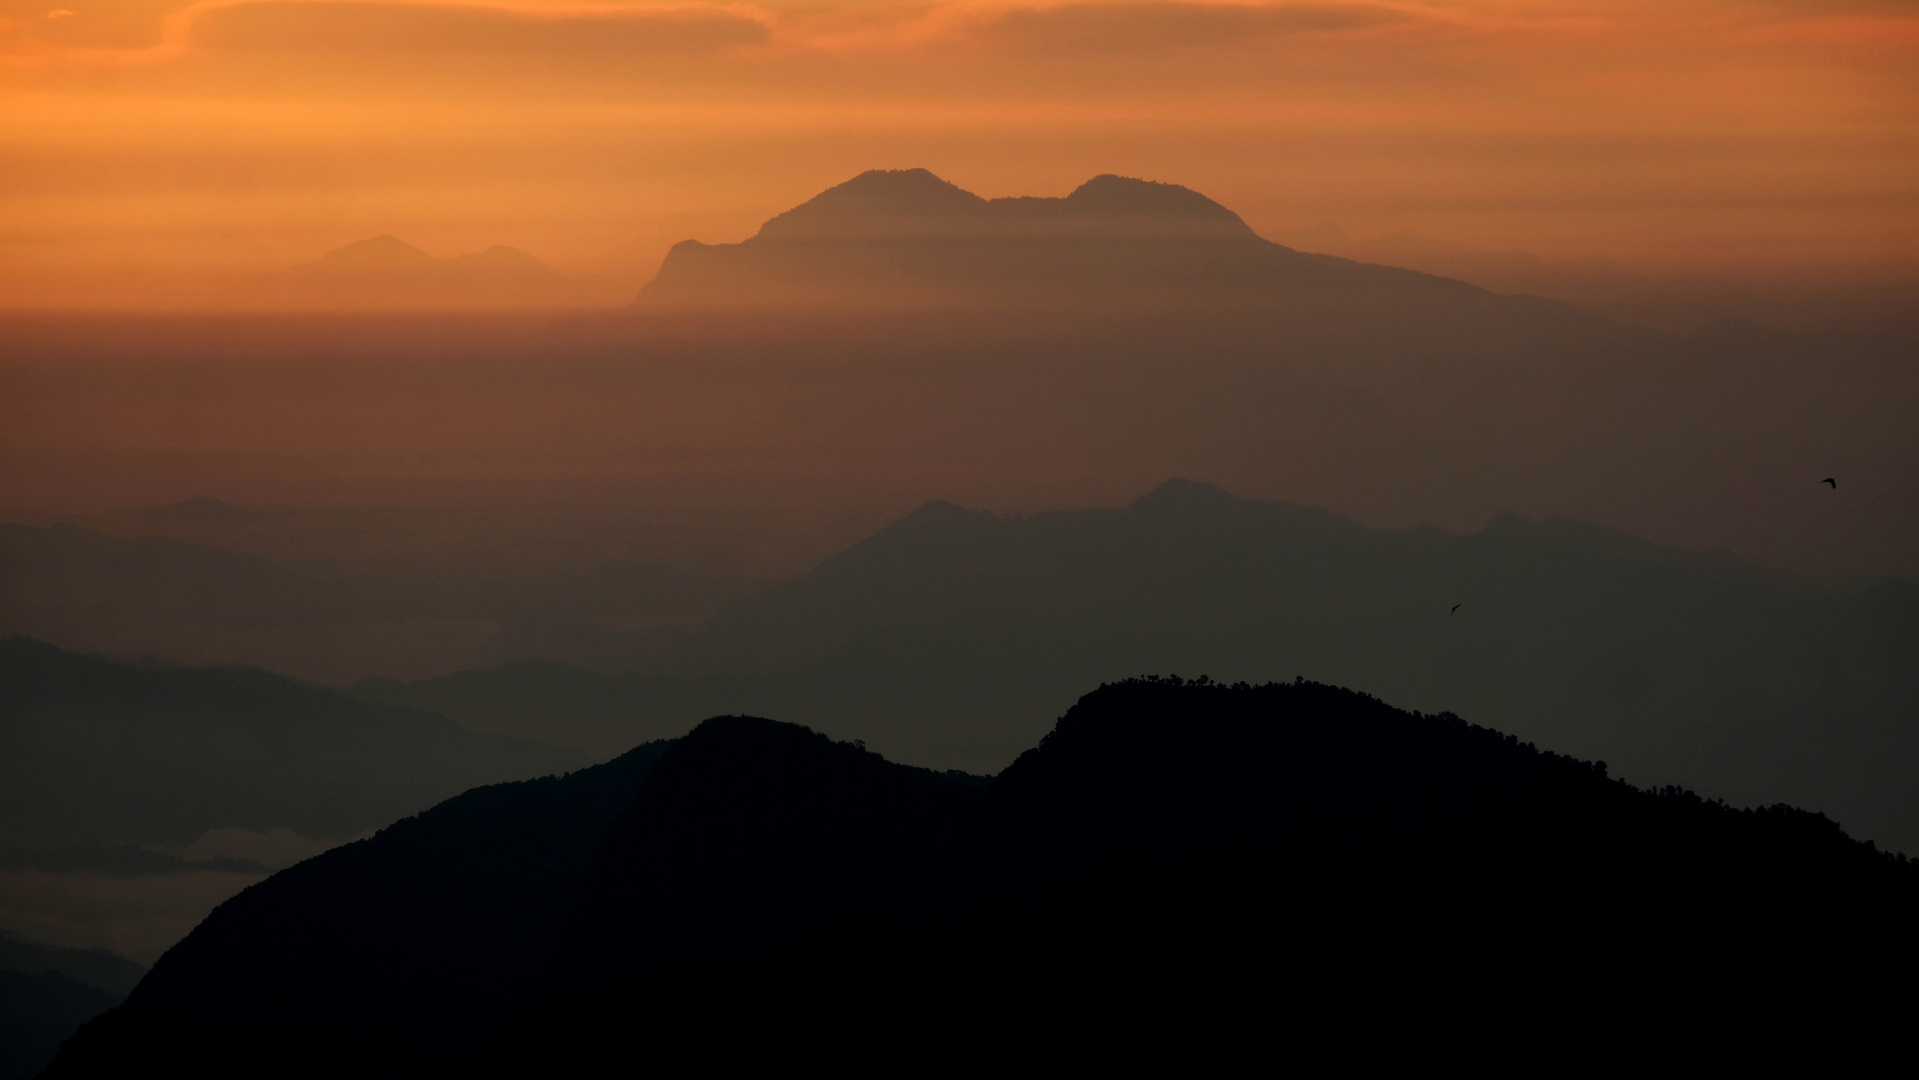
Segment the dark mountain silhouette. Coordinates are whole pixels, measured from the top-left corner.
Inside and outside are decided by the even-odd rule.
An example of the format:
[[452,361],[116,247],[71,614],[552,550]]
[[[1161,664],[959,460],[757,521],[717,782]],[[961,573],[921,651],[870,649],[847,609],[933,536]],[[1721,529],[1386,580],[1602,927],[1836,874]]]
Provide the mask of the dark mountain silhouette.
[[58,1048],[81,1024],[120,1002],[145,973],[145,967],[103,950],[57,949],[34,944],[0,932],[0,1080],[26,1080],[41,1071]]
[[382,235],[351,243],[278,277],[275,290],[289,298],[359,307],[394,308],[492,306],[523,304],[538,306],[567,301],[576,290],[571,280],[522,250],[498,244],[479,252],[439,259],[393,236]]
[[984,772],[999,768],[1040,735],[1080,687],[1155,668],[1257,680],[1304,675],[1369,686],[1421,710],[1460,709],[1530,739],[1608,761],[1634,783],[1680,783],[1745,804],[1787,800],[1835,815],[1851,832],[1903,847],[1919,847],[1919,804],[1907,779],[1919,763],[1919,588],[1898,580],[1825,587],[1743,566],[1721,555],[1682,552],[1580,522],[1503,516],[1475,535],[1369,528],[1320,510],[1236,498],[1208,485],[1173,481],[1124,508],[1003,517],[936,502],[921,508],[790,585],[739,602],[720,618],[689,633],[611,640],[587,659],[628,674],[596,674],[542,661],[415,683],[368,682],[356,691],[372,699],[442,711],[478,728],[602,749],[672,734],[717,711],[782,715],[917,761]]
[[[526,1003],[548,966],[609,822],[628,807],[667,745],[657,743],[636,748],[613,761],[567,775],[479,788],[289,869],[233,898],[164,958],[116,1017],[121,1040],[138,1039],[144,1052],[169,1061],[202,1060],[217,1070],[274,1059],[276,1072],[318,1076],[348,1065],[394,1076],[436,1075],[468,1058],[502,1021]],[[304,1046],[298,1062],[278,1060],[292,1046]],[[310,1044],[314,1030],[328,1031],[322,1044]]]
[[1231,210],[1181,186],[1107,175],[1097,176],[1063,198],[979,198],[921,169],[869,171],[767,221],[758,234],[738,244],[709,245],[689,240],[675,246],[640,297],[640,306],[950,307],[983,304],[1029,308],[1070,305],[1120,306],[1153,299],[1179,304],[1260,303],[1298,292],[1457,298],[1485,295],[1471,285],[1407,271],[1298,252],[1258,238]]
[[861,1059],[897,1047],[947,1045],[963,1056],[1037,1051],[1099,1057],[1181,1044],[1189,1055],[1269,1047],[1274,1027],[1310,1020],[1399,1032],[1478,1014],[1507,1025],[1698,1011],[1735,997],[1749,1018],[1805,1006],[1784,987],[1844,987],[1867,971],[1900,970],[1912,955],[1919,870],[1789,806],[1742,811],[1675,789],[1644,791],[1609,778],[1605,766],[1548,753],[1456,718],[1402,712],[1361,694],[1310,683],[1246,687],[1145,679],[1100,688],[993,782],[902,766],[795,726],[744,717],[713,718],[667,748],[636,790],[632,758],[562,779],[481,790],[282,874],[226,904],[162,961],[123,1006],[90,1023],[63,1049],[48,1078],[118,1075],[131,1068],[239,1076],[270,1060],[281,1075],[576,1075],[637,1054],[654,1067],[741,1060]]
[[346,837],[420,809],[478,783],[535,775],[585,763],[587,755],[498,736],[473,734],[446,718],[417,710],[369,704],[344,694],[253,669],[145,668],[67,652],[16,635],[0,643],[0,800],[0,846],[51,848],[74,844],[187,843],[211,828],[286,828],[310,837]]

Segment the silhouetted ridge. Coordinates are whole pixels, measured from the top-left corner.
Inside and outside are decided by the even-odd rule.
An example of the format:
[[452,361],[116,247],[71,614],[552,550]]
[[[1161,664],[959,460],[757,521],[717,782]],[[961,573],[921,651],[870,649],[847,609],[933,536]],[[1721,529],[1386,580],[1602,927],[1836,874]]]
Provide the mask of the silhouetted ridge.
[[[985,798],[794,729],[731,719],[688,747],[683,772],[669,759],[608,840],[551,989],[490,1060],[503,1076],[537,1068],[578,1069],[634,1039],[718,1047],[739,1031],[770,1053],[831,1051],[847,1015],[881,1038],[928,1046],[953,1037],[1080,1045],[1091,1022],[1142,1038],[1254,1040],[1276,1007],[1416,1025],[1461,993],[1508,1016],[1547,997],[1556,1008],[1607,1008],[1617,998],[1652,966],[1683,971],[1687,995],[1735,992],[1752,972],[1830,975],[1912,947],[1902,908],[1919,895],[1916,868],[1847,839],[1829,820],[1786,808],[1739,812],[1677,790],[1649,793],[1607,778],[1604,766],[1553,755],[1451,717],[1403,713],[1362,694],[1314,684],[1227,687],[1173,680],[1136,680],[1087,694],[1043,742],[1000,775]],[[1005,1017],[1059,1016],[1059,1028],[1006,1030]],[[1566,948],[1606,957],[1604,969],[1561,963]],[[1835,954],[1834,932],[1864,912]]]
[[477,788],[384,829],[373,838],[334,849],[274,876],[224,904],[160,961],[123,1006],[88,1025],[48,1076],[126,1075],[151,1071],[154,1062],[176,1062],[206,1076],[258,1075],[265,1061],[275,1076],[328,1077],[350,1073],[410,1077],[444,1075],[463,1066],[499,1023],[527,1000],[548,963],[609,822],[629,805],[668,745],[653,742],[607,763],[567,775]]
[[1645,792],[1608,777],[1605,766],[1548,753],[1454,717],[1401,712],[1363,694],[1312,683],[1226,686],[1168,678],[1125,681],[1084,696],[1045,739],[992,781],[907,767],[801,727],[742,716],[711,719],[661,753],[557,779],[483,789],[281,874],[224,906],[156,967],[124,1006],[88,1025],[57,1059],[49,1077],[115,1075],[118,1068],[239,1076],[270,1059],[284,1075],[418,1075],[468,1064],[488,1076],[577,1075],[641,1049],[653,1065],[864,1052],[868,1040],[1085,1050],[1089,1030],[1128,1031],[1120,1047],[1203,1038],[1225,1050],[1267,1046],[1272,1014],[1396,1029],[1478,1011],[1511,1023],[1738,999],[1751,1017],[1798,1004],[1790,994],[1754,1000],[1750,988],[1871,985],[1864,972],[1903,969],[1912,961],[1919,867],[1849,839],[1827,818],[1784,807],[1740,811],[1676,788]]
[[852,744],[834,741],[807,728],[750,717],[719,717],[704,722],[669,749],[653,779],[609,830],[596,871],[575,911],[557,978],[562,986],[616,996],[629,992],[636,972],[659,992],[644,1008],[672,1009],[675,998],[692,992],[765,1000],[808,989],[791,971],[768,967],[768,958],[804,950],[808,964],[828,965],[860,978],[876,937],[906,940],[927,909],[966,884],[959,858],[987,794],[983,780],[897,765]]

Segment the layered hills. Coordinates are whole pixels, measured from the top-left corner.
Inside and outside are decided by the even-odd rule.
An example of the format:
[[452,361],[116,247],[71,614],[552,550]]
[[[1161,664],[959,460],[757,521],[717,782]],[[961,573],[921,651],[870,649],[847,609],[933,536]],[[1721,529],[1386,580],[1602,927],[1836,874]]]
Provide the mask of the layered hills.
[[586,763],[586,755],[503,736],[473,733],[446,718],[411,709],[372,704],[335,691],[255,669],[136,665],[72,653],[18,635],[0,641],[0,795],[0,847],[47,849],[93,844],[188,844],[210,830],[286,828],[308,837],[344,838],[391,821],[480,783],[524,777]]
[[623,635],[610,630],[531,660],[421,682],[362,682],[362,697],[442,712],[477,728],[601,750],[680,733],[703,716],[732,711],[788,717],[907,759],[978,772],[995,772],[1040,736],[1083,686],[1154,668],[1253,681],[1305,677],[1371,687],[1410,708],[1461,710],[1522,737],[1613,763],[1616,773],[1643,784],[1681,783],[1743,803],[1792,802],[1832,814],[1856,834],[1901,847],[1919,846],[1919,806],[1907,778],[1919,764],[1919,589],[1896,579],[1827,587],[1741,565],[1721,554],[1683,552],[1573,520],[1502,516],[1474,534],[1370,528],[1319,509],[1235,497],[1215,487],[1176,480],[1121,508],[1006,516],[929,503],[789,585],[743,599],[713,620],[682,632]]
[[[740,716],[710,719],[682,739],[567,777],[479,790],[281,874],[223,906],[155,967],[123,1005],[87,1025],[62,1051],[47,1077],[120,1076],[130,1069],[241,1076],[270,1061],[283,1076],[580,1073],[640,1052],[653,1067],[835,1055],[843,1061],[947,1041],[985,1059],[1019,1049],[1077,1053],[1268,1046],[1276,1022],[1314,1043],[1334,1030],[1414,1029],[1494,1014],[1501,1024],[1625,1023],[1770,986],[1846,987],[1866,971],[1909,963],[1919,869],[1845,836],[1830,820],[1783,806],[1744,811],[1673,788],[1650,792],[1609,777],[1606,765],[1553,754],[1451,716],[1402,712],[1358,693],[1305,682],[1251,686],[1149,678],[1107,686],[1081,699],[1045,738],[992,780],[913,768],[796,726]],[[1762,1014],[1802,1006],[1788,993],[1750,1002]]]
[[81,1024],[120,1002],[145,973],[145,968],[122,957],[102,950],[49,948],[0,932],[0,1080],[27,1080],[39,1073],[60,1046]]
[[[737,569],[739,536],[687,536],[670,555],[647,550],[648,524],[588,513],[580,523],[540,509],[521,514],[444,514],[409,523],[403,513],[266,510],[200,497],[73,524],[0,524],[0,634],[20,633],[76,650],[202,664],[246,663],[317,681],[348,683],[371,674],[415,677],[458,670],[502,628],[611,617],[631,623],[684,621],[716,611],[729,596],[745,590]],[[476,556],[471,538],[485,532],[490,545]],[[532,539],[510,534],[515,525],[542,533]],[[699,542],[698,556],[681,554]],[[582,532],[592,548],[581,554]]]
[[1463,297],[1480,289],[1423,274],[1300,252],[1260,239],[1235,213],[1184,186],[1106,175],[1095,177],[1064,198],[980,198],[922,169],[868,171],[768,220],[757,234],[737,244],[680,243],[670,250],[655,279],[640,293],[639,306],[855,308],[995,306],[1034,310],[1068,305],[1121,306],[1140,303],[1219,305],[1267,302],[1301,291],[1318,294],[1388,293],[1407,298],[1436,294]]

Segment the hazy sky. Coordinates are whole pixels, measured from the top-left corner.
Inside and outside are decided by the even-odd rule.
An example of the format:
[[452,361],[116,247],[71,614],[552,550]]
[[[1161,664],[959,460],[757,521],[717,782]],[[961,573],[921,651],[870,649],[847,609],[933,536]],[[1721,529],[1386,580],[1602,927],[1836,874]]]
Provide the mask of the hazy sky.
[[0,0],[0,290],[21,303],[216,304],[223,275],[303,261],[353,239],[391,231],[441,256],[509,242],[569,272],[607,274],[620,290],[645,279],[674,240],[740,240],[765,218],[867,168],[924,166],[980,195],[1061,194],[1098,172],[1185,183],[1240,211],[1257,230],[1336,222],[1361,235],[1411,227],[1440,238],[1566,256],[1605,253],[1652,272],[1866,271],[1919,261],[1919,3],[1912,0],[1456,0],[1436,3],[900,2],[705,4],[387,2],[380,0]]

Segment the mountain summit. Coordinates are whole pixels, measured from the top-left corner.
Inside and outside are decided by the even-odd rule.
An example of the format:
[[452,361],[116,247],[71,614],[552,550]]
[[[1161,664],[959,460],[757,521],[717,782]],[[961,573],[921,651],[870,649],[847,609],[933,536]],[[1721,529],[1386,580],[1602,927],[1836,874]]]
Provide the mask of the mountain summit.
[[566,300],[574,283],[524,250],[498,244],[478,252],[442,258],[434,256],[394,236],[385,234],[352,242],[282,275],[275,286],[306,302],[361,308],[453,308],[550,304]]
[[1253,238],[1254,234],[1236,214],[1200,194],[1180,186],[1108,175],[1093,178],[1064,198],[1016,197],[987,200],[967,192],[923,169],[869,171],[769,220],[750,243],[771,245],[867,241],[1104,239],[1108,240]]
[[1235,212],[1186,187],[1107,174],[1092,178],[1065,197],[980,198],[923,169],[868,171],[768,220],[756,235],[737,244],[680,243],[670,251],[657,276],[641,293],[640,306],[861,308],[982,306],[1027,308],[1169,301],[1177,304],[1260,303],[1306,290],[1348,293],[1479,293],[1470,286],[1421,274],[1298,252],[1259,238]]
[[619,1061],[673,1074],[723,1061],[861,1060],[913,1052],[1091,1060],[1163,1044],[1239,1059],[1271,1051],[1283,1023],[1338,1031],[1342,1048],[1374,1033],[1491,1024],[1521,1032],[1629,1008],[1723,1042],[1715,1007],[1794,1023],[1824,995],[1864,986],[1853,1015],[1899,1007],[1871,976],[1911,967],[1919,867],[1850,838],[1828,819],[1783,805],[1743,811],[1675,787],[1649,792],[1609,777],[1606,764],[1561,756],[1456,717],[1402,712],[1363,694],[1309,682],[1225,686],[1167,678],[1111,683],[1081,697],[1040,742],[992,779],[911,767],[796,725],[729,715],[572,775],[481,788],[284,871],[223,905],[158,962],[123,1005],[85,1024],[43,1077],[520,1077],[601,1075]]

